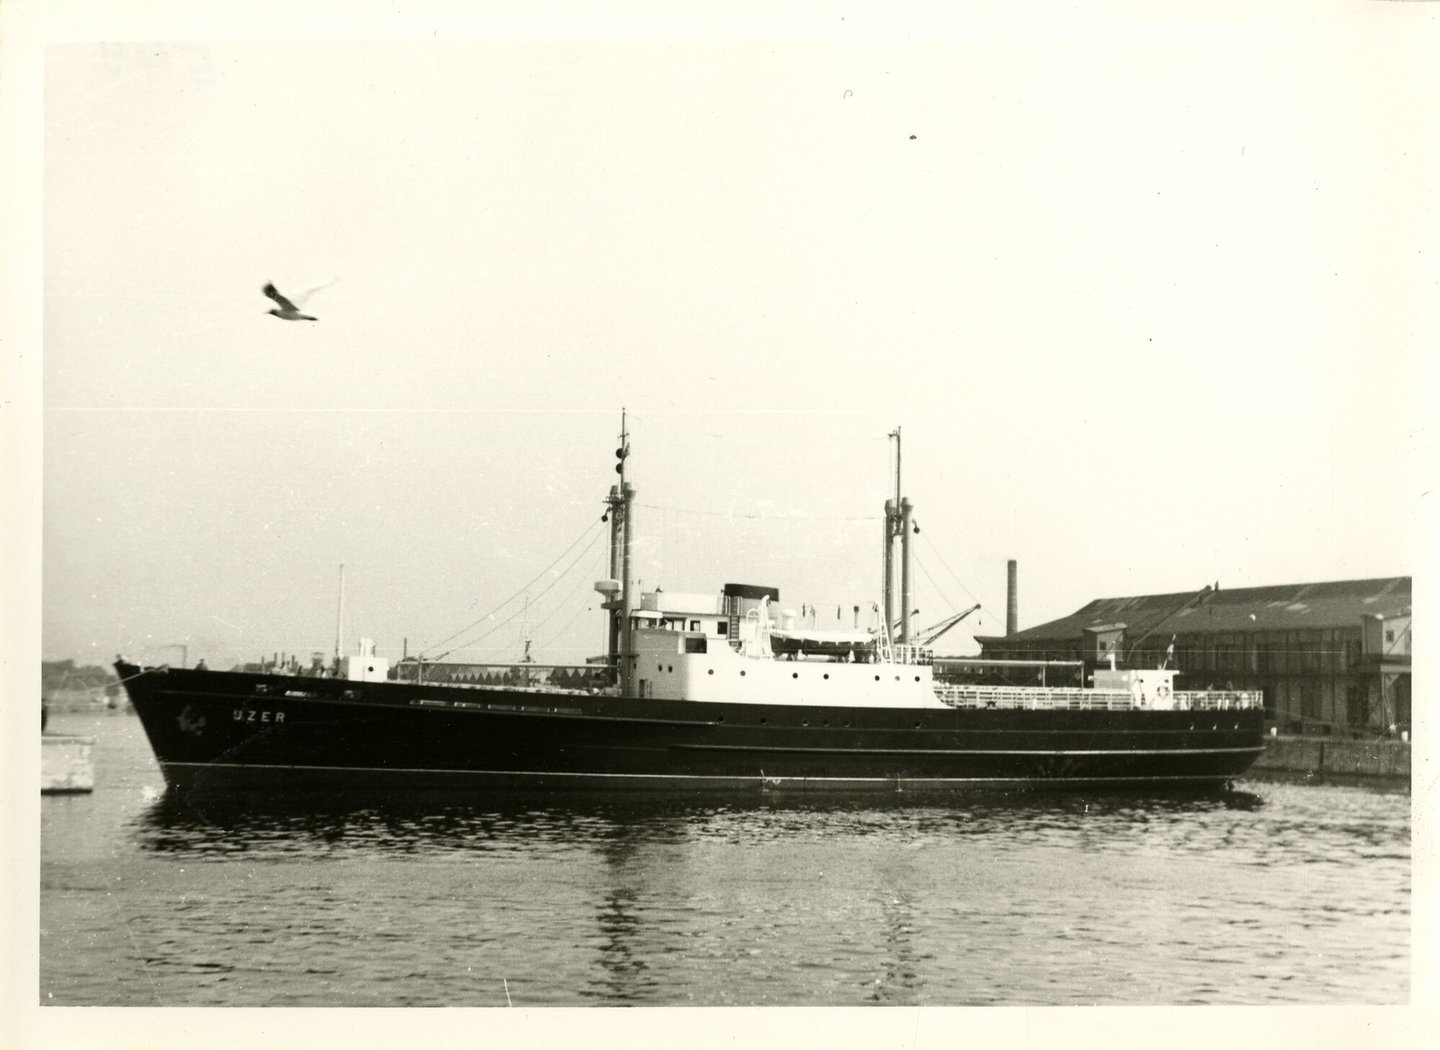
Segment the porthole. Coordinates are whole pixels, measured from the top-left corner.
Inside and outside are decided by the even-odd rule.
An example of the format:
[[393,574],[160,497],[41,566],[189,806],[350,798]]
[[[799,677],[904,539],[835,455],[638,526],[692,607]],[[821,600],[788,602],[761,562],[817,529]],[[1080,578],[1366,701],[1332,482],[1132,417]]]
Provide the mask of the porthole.
[[744,677],[746,675],[746,671],[744,670],[739,671],[740,675],[740,676]]
[[874,679],[877,683],[881,680],[881,676],[875,674]]
[[707,670],[707,674],[713,676],[715,672],[713,668]]
[[921,681],[921,677],[917,675],[917,676],[914,677],[914,681],[918,683],[919,682]]
[[763,725],[767,723],[767,718],[762,716],[759,720],[759,724]]
[[804,727],[808,727],[809,725],[808,719],[803,719],[802,722],[802,726]]
[[717,723],[724,723],[725,719],[723,715],[717,716]]
[[822,722],[822,725],[828,727],[829,725],[829,720],[825,718]]
[[921,728],[922,724],[919,720],[913,723],[913,728]]
[[845,720],[843,723],[843,727],[848,728],[849,728],[851,724],[849,720]]
[[798,679],[798,672],[792,672],[792,679]]
[[662,672],[664,668],[663,669],[663,665],[657,664],[657,673]]
[[830,676],[827,672],[826,673],[822,675],[825,680],[829,680]]
[[667,665],[667,673],[673,673],[673,665]]

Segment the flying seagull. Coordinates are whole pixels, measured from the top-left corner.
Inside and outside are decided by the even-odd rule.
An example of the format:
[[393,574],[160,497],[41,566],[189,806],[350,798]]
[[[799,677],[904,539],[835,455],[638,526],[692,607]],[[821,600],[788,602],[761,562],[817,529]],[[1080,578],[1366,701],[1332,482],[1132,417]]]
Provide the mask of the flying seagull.
[[272,283],[267,283],[261,291],[278,305],[279,309],[271,309],[268,313],[285,320],[296,321],[296,320],[317,321],[316,317],[300,312],[299,307],[311,294],[335,282],[333,277],[329,282],[308,289],[296,296],[293,301],[280,293]]

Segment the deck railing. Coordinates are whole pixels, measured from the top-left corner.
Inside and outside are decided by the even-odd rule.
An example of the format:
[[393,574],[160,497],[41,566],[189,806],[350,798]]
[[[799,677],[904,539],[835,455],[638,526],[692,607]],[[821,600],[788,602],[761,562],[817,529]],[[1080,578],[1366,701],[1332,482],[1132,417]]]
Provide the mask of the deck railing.
[[1263,693],[1259,691],[1244,691],[1228,690],[1226,691],[1178,691],[1175,695],[1177,708],[1192,710],[1217,710],[1256,709],[1264,708]]
[[[1039,688],[936,684],[934,690],[937,699],[952,707],[968,709],[1102,710],[1157,710],[1156,706],[1137,702],[1131,692],[1073,688]],[[1255,691],[1179,691],[1173,697],[1172,710],[1234,710],[1263,707],[1262,693]]]
[[911,665],[928,665],[933,663],[933,650],[922,646],[898,643],[891,646],[892,661],[880,661]]

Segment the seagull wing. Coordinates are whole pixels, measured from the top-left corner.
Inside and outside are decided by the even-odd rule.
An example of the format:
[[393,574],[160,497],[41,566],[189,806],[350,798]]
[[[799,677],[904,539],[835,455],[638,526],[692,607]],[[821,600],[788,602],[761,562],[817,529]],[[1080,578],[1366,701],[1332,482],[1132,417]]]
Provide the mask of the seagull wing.
[[295,304],[278,292],[273,283],[267,283],[262,290],[265,295],[270,298],[278,304],[282,310],[293,312],[297,309]]
[[302,304],[316,292],[330,286],[335,283],[338,277],[333,277],[328,280],[320,284],[308,288],[303,291],[294,297],[294,301],[297,306]]

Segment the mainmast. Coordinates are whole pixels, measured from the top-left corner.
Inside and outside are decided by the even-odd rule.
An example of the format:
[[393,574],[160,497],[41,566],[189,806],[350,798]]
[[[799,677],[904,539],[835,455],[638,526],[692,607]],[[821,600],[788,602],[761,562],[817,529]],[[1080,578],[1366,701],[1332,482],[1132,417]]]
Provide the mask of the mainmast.
[[[913,505],[909,499],[902,496],[902,461],[901,428],[897,426],[889,435],[895,441],[895,491],[893,499],[887,499],[885,506],[884,537],[883,601],[886,632],[896,631],[894,640],[902,644],[909,641],[913,594],[911,568],[910,536],[913,530],[912,520]],[[895,608],[894,540],[900,538],[900,605],[898,624]]]
[[898,427],[887,436],[895,441],[895,495],[893,499],[887,499],[884,506],[883,543],[883,579],[882,583],[883,627],[887,640],[894,624],[894,540],[897,534],[900,484],[900,428]]

